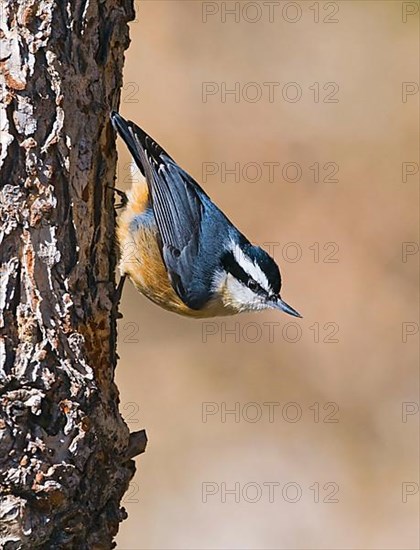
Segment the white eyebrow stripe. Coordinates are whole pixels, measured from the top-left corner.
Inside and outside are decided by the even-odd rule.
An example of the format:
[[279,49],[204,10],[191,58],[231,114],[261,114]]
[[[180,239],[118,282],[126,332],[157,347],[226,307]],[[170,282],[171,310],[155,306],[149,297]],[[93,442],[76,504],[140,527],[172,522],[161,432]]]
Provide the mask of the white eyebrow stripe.
[[235,259],[239,265],[243,268],[245,272],[249,275],[264,288],[267,292],[271,292],[271,287],[265,274],[260,267],[244,254],[242,250],[238,244],[232,242],[232,249]]

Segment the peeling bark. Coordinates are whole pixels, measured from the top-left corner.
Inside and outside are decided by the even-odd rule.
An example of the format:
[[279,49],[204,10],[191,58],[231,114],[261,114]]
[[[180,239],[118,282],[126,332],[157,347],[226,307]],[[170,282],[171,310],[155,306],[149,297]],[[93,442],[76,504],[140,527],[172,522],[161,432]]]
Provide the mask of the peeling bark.
[[118,410],[118,392],[113,380],[116,361],[116,312],[113,304],[115,259],[113,193],[109,188],[115,175],[116,153],[108,113],[119,104],[124,49],[129,45],[127,22],[134,17],[132,0],[69,0],[63,3],[52,0],[0,0],[0,116],[1,138],[0,163],[0,266],[0,547],[7,549],[109,549],[125,513],[119,503],[134,473],[133,451],[142,452],[138,434],[130,434]]

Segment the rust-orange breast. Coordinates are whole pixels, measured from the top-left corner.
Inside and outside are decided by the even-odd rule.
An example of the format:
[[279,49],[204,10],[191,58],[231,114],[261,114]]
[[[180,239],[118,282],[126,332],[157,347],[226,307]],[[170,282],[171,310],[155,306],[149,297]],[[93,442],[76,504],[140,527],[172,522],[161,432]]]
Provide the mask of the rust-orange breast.
[[117,235],[120,251],[120,261],[119,265],[121,273],[128,275],[138,290],[151,300],[166,309],[181,314],[189,316],[201,316],[200,312],[192,310],[185,305],[175,292],[168,277],[167,271],[162,259],[157,240],[157,229],[149,198],[148,189],[145,182],[136,182],[128,193],[128,203],[118,220]]
[[186,306],[173,289],[159,249],[157,236],[158,232],[153,212],[151,206],[146,182],[143,178],[141,182],[135,182],[131,190],[127,193],[128,203],[118,220],[117,235],[120,251],[120,261],[119,265],[121,273],[128,275],[138,290],[151,300],[165,309],[187,316],[201,318],[234,313],[230,308],[225,308],[221,300],[212,300],[204,309],[197,311]]
[[168,277],[157,242],[157,229],[150,203],[146,184],[142,185],[135,184],[128,194],[128,203],[118,221],[117,234],[120,251],[120,273],[128,275],[137,289],[150,299],[166,309],[186,315],[191,315],[190,310],[180,299],[174,291]]

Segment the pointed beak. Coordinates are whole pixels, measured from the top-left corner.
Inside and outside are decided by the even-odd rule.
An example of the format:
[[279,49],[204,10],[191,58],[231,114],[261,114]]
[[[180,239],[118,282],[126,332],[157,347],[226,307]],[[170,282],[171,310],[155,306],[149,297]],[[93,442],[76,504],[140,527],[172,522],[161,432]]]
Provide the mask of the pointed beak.
[[279,297],[275,301],[271,302],[271,304],[273,308],[281,310],[293,316],[297,317],[302,318],[302,315],[285,302]]

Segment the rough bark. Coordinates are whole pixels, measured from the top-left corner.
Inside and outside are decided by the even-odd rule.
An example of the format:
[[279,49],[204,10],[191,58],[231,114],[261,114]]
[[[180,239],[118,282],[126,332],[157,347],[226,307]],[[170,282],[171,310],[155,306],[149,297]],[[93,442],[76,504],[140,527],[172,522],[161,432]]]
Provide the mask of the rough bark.
[[113,380],[116,361],[116,326],[114,300],[114,224],[113,191],[106,186],[113,184],[116,160],[114,136],[109,120],[109,111],[118,107],[124,52],[129,43],[127,22],[134,17],[131,0],[19,0],[0,0],[1,136],[0,166],[1,186],[0,238],[1,242],[0,325],[0,547],[7,549],[23,548],[86,549],[111,548],[120,521],[126,516],[119,503],[134,473],[134,461],[128,460],[144,447],[144,432],[131,436],[118,410],[118,392]]

